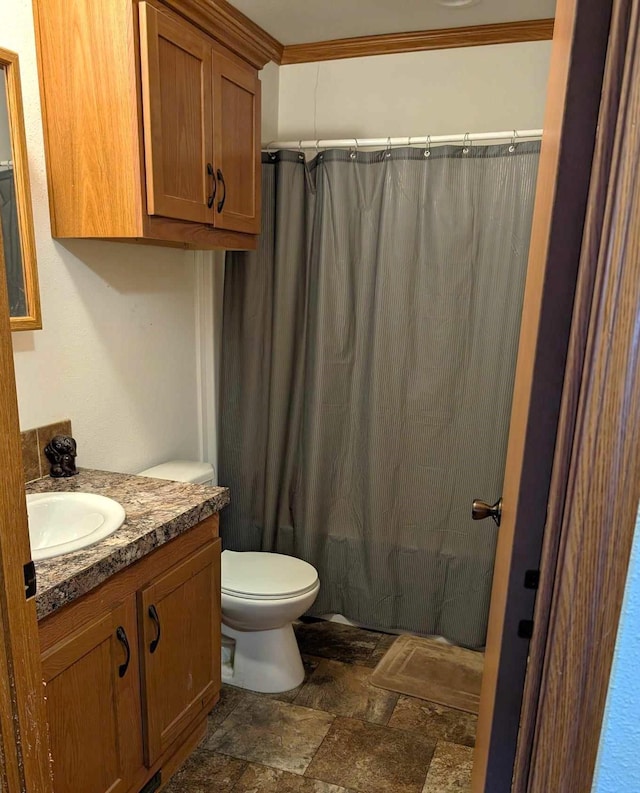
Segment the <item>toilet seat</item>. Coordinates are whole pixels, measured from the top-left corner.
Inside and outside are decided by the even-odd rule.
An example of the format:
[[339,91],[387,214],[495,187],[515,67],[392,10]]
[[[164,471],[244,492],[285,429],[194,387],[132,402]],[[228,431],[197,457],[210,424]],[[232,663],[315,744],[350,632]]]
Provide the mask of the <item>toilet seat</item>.
[[313,566],[302,560],[287,555],[263,552],[237,552],[226,550],[222,553],[222,593],[236,598],[255,600],[279,600],[299,597],[312,591],[318,586],[318,574]]

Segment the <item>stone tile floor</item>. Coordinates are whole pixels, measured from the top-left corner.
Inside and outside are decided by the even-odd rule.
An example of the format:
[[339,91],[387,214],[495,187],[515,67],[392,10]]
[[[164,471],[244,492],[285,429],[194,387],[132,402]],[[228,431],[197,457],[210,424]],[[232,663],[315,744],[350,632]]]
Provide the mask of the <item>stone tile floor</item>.
[[310,621],[297,624],[296,631],[306,670],[305,682],[296,690],[268,696],[224,685],[219,703],[210,716],[207,735],[196,751],[174,776],[165,793],[367,793],[464,793],[469,790],[476,716],[371,686],[368,681],[372,671],[394,640],[393,636],[329,622]]

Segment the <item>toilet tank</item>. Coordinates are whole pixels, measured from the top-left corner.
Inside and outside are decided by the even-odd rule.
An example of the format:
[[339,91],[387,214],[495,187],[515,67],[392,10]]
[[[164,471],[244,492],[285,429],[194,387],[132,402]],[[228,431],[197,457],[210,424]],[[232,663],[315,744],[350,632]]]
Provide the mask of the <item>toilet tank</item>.
[[139,476],[144,476],[181,482],[208,485],[213,485],[215,476],[213,467],[210,463],[181,460],[173,460],[152,467],[139,472]]

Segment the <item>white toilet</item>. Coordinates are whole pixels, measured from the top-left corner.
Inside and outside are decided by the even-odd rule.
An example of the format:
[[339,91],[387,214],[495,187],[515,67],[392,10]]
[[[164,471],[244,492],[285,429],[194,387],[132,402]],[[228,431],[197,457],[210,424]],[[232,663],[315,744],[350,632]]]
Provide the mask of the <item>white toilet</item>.
[[267,693],[287,691],[298,686],[304,680],[304,670],[292,625],[315,601],[320,587],[317,572],[313,566],[302,560],[281,554],[256,552],[237,552],[226,550],[222,552],[222,635],[235,642],[231,657],[223,666],[223,679],[236,686]]
[[[304,669],[292,625],[314,602],[319,591],[320,584],[316,569],[305,561],[281,554],[258,552],[238,552],[226,550],[222,553],[221,587],[223,650],[222,676],[224,681],[236,686],[264,693],[276,693],[296,688],[304,680]],[[213,484],[213,469],[210,464],[187,461],[171,461],[140,472],[140,475],[183,482]]]

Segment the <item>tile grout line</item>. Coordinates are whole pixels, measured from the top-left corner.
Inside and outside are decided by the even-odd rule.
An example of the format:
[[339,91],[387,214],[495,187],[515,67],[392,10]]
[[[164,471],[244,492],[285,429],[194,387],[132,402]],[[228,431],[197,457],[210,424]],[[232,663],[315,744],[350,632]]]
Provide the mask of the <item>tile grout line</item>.
[[[331,784],[324,781],[315,777],[307,776],[307,771],[312,764],[320,749],[325,742],[331,730],[334,725],[336,718],[339,718],[334,714],[328,714],[332,716],[332,720],[329,726],[325,735],[313,754],[312,758],[307,765],[304,772],[303,772],[302,776],[308,779],[313,779],[316,781],[322,782],[324,784]],[[317,711],[323,713],[325,711]],[[342,784],[340,787],[344,787]]]

